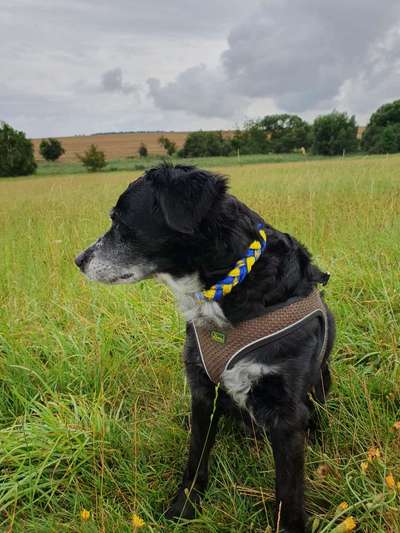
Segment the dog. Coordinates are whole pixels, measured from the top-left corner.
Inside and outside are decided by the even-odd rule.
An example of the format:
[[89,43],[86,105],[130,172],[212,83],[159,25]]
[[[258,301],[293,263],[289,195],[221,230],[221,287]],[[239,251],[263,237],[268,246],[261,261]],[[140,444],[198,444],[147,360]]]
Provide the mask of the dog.
[[[335,337],[335,319],[323,300],[325,326],[318,316],[313,316],[286,334],[256,348],[222,373],[218,387],[212,382],[204,366],[195,329],[209,327],[222,331],[234,331],[244,323],[267,316],[269,311],[292,301],[307,298],[320,283],[325,284],[328,278],[312,261],[310,253],[295,238],[274,228],[243,203],[229,193],[227,178],[190,166],[163,164],[146,172],[127,187],[110,213],[111,228],[93,244],[75,258],[76,265],[91,280],[109,284],[134,283],[152,276],[167,284],[175,294],[180,309],[187,322],[184,362],[191,393],[191,433],[188,457],[181,484],[166,514],[167,518],[194,518],[208,483],[208,459],[215,439],[219,417],[224,414],[237,416],[251,426],[259,428],[270,440],[275,461],[276,523],[280,531],[290,533],[306,532],[306,516],[304,508],[304,445],[315,402],[324,403],[331,381],[328,361]],[[202,294],[227,276],[251,247],[249,243],[256,243],[257,255],[251,268],[241,280],[234,282],[218,301],[202,298]],[[260,227],[266,238],[265,249],[260,247]],[[323,357],[318,356],[325,341]]]

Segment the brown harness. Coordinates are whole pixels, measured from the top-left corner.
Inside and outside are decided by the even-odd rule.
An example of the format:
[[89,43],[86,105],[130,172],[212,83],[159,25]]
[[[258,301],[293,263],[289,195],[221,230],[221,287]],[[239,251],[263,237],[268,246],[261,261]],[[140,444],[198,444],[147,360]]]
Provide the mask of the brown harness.
[[322,319],[323,329],[323,340],[319,356],[320,363],[325,355],[327,340],[327,312],[321,298],[319,290],[315,289],[307,297],[290,299],[285,303],[274,306],[265,314],[250,320],[241,322],[237,326],[221,330],[211,326],[198,327],[192,324],[204,367],[211,381],[216,384],[220,382],[223,372],[231,368],[240,360],[258,348],[283,337],[301,326],[307,321],[317,316]]

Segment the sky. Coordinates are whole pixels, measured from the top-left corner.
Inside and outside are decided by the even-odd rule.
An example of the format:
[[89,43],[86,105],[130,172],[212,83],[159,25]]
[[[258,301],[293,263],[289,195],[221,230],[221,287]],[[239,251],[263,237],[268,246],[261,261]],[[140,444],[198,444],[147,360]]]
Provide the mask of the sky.
[[114,131],[230,129],[240,126],[247,120],[273,113],[295,113],[310,121],[316,116],[336,109],[356,115],[359,125],[365,125],[371,113],[383,103],[400,98],[400,0],[232,0],[15,0],[0,0],[0,120],[26,132],[29,137],[61,136]]

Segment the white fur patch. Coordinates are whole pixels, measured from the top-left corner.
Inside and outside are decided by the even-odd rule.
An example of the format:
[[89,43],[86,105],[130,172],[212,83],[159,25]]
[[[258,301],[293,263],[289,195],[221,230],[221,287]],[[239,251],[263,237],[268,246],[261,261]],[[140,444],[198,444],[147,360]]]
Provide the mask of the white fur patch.
[[109,263],[98,259],[95,254],[85,268],[85,274],[90,280],[112,284],[123,284],[134,283],[147,277],[155,269],[150,265],[146,265],[140,264],[127,267],[120,267],[112,263]]
[[196,293],[203,289],[200,282],[198,274],[196,273],[176,278],[166,273],[156,275],[160,280],[168,285],[174,293],[181,311],[187,321],[193,321],[200,326],[208,322],[213,322],[220,327],[226,326],[228,322],[218,302],[199,301],[196,297]]
[[84,273],[89,280],[110,284],[125,284],[134,283],[146,278],[154,272],[155,266],[150,263],[142,263],[126,266],[120,266],[113,257],[109,258],[102,257],[101,251],[102,249],[102,237],[91,246],[94,246],[94,252],[84,270]]
[[222,384],[227,393],[228,393],[241,408],[246,408],[246,402],[248,394],[253,384],[259,380],[264,375],[275,373],[278,369],[274,366],[257,363],[247,360],[243,360],[234,365],[232,369],[226,370],[222,373],[221,380]]

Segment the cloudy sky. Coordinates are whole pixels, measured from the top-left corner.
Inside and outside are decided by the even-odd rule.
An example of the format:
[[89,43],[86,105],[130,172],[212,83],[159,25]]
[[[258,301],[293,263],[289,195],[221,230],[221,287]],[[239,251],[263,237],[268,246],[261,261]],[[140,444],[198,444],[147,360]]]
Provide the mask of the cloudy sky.
[[297,113],[309,120],[321,113],[336,109],[355,114],[360,124],[366,124],[370,113],[383,103],[400,97],[400,0],[124,0],[0,0],[0,118],[33,137],[131,130],[181,130],[231,128],[250,118],[276,112]]

